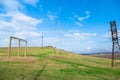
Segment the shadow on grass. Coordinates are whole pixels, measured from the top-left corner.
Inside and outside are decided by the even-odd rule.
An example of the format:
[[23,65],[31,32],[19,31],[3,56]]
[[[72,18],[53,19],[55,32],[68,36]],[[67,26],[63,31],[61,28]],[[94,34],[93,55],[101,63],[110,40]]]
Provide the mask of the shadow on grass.
[[34,78],[34,80],[41,80],[39,79],[43,72],[47,66],[46,64],[45,64],[42,69],[38,71]]

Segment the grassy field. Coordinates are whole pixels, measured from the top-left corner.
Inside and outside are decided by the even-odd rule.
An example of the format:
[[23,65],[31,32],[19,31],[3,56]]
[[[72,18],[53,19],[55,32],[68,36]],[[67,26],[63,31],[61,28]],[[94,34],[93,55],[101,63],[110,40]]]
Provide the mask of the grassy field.
[[24,51],[23,47],[22,49],[21,47],[21,57],[15,57],[16,54],[17,56],[17,48],[13,48],[12,51],[12,57],[8,58],[7,55],[7,48],[0,48],[0,80],[120,80],[120,63],[119,65],[120,60],[116,60],[115,63],[116,63],[115,67],[111,67],[110,64],[110,59],[99,58],[91,57],[80,55],[74,54],[67,52],[54,49],[51,47],[37,48],[39,47],[29,47],[28,50],[27,57],[23,57]]

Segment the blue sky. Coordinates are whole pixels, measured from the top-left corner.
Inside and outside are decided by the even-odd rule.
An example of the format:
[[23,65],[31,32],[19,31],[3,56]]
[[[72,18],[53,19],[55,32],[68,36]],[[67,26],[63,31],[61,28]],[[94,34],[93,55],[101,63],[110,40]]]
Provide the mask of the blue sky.
[[[0,0],[0,45],[1,47],[5,46],[4,47],[8,46],[9,38],[11,36],[15,36],[24,39],[28,41],[28,46],[41,46],[41,34],[43,31],[44,35],[44,46],[48,46],[48,45],[63,49],[68,51],[80,53],[87,53],[98,52],[111,51],[111,45],[110,27],[109,22],[115,20],[116,20],[118,29],[118,33],[120,30],[120,4],[119,6],[120,1],[118,0]],[[15,39],[12,46],[17,46],[17,42]]]

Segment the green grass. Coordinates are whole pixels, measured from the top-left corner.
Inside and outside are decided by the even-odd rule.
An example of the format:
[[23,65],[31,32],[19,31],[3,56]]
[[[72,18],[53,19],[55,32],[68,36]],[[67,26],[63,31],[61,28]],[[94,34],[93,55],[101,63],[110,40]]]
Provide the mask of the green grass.
[[[1,61],[0,64],[0,80],[120,80],[120,64],[117,64],[114,68],[110,67],[110,59],[99,58],[91,57],[80,55],[70,53],[62,51],[56,50],[50,47],[41,48],[35,47],[29,47],[27,56],[37,59],[33,62],[28,62],[26,61],[20,62],[16,60],[12,61],[9,61],[9,58],[5,57],[7,54],[7,48],[0,48],[0,56],[1,54],[0,61],[2,57],[3,58],[7,60],[4,61]],[[17,48],[13,48],[11,52],[12,52],[12,56],[18,55],[17,54]],[[21,48],[21,57],[24,53],[24,50],[25,49]],[[116,60],[115,62],[117,63],[120,62],[120,60]],[[32,60],[31,58],[30,60]]]

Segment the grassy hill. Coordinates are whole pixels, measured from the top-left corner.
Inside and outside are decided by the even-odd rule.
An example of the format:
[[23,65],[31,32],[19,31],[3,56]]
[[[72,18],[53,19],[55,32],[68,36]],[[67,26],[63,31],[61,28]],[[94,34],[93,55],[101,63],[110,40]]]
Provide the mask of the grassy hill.
[[7,48],[0,48],[0,80],[120,80],[120,63],[119,65],[120,60],[116,60],[115,64],[116,63],[115,67],[110,67],[110,59],[106,59],[102,58],[91,57],[80,55],[74,54],[60,50],[50,47],[38,48],[40,47],[29,47],[28,50],[27,57],[23,57],[24,51],[23,47],[22,49],[21,47],[21,57],[15,57],[16,54],[17,56],[17,48],[13,48],[12,51],[12,57],[10,58],[6,57],[7,53]]

